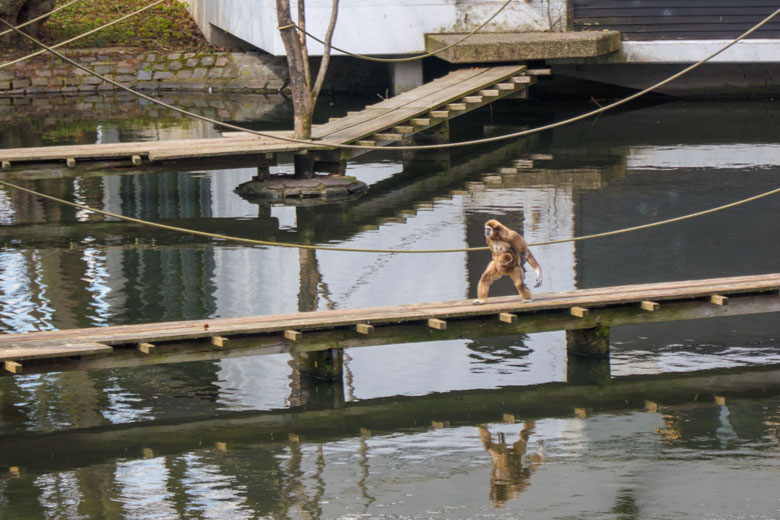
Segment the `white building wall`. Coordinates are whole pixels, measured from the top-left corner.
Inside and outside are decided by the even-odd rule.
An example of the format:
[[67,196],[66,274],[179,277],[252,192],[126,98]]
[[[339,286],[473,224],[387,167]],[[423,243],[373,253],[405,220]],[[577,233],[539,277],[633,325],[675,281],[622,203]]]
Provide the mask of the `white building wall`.
[[[489,0],[430,0],[422,3],[417,0],[341,0],[333,45],[350,52],[373,55],[392,55],[424,52],[424,33],[461,32],[473,30],[501,8],[505,1]],[[272,0],[190,0],[192,15],[208,38],[213,25],[273,55],[282,56],[285,52],[277,29],[276,2]],[[562,30],[566,25],[566,0],[549,0],[545,2],[536,0],[529,2],[513,1],[485,28],[485,32]],[[307,0],[306,5],[307,31],[322,38],[326,32],[331,10],[331,0]],[[322,46],[311,40],[308,48],[311,55],[322,55]],[[296,19],[296,2],[292,2],[294,19]]]

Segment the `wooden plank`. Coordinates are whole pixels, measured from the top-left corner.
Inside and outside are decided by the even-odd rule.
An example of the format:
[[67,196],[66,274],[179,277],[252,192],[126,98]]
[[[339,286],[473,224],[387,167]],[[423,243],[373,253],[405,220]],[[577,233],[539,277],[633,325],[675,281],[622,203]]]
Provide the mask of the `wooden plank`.
[[[114,349],[106,344],[94,342],[84,342],[72,343],[64,341],[34,345],[30,345],[20,342],[7,342],[5,337],[0,336],[3,341],[0,341],[0,361],[13,360],[20,361],[32,359],[40,359],[61,357],[86,356],[111,353]],[[44,342],[50,341],[48,337],[44,337]]]
[[213,336],[211,339],[211,344],[213,345],[221,348],[225,346],[225,344],[229,339],[229,338],[221,336]]
[[303,334],[299,331],[289,329],[284,331],[284,335],[285,339],[292,341],[298,341],[301,339],[302,335]]
[[447,326],[447,322],[444,320],[433,318],[429,319],[428,319],[427,323],[429,327],[437,330],[446,330]]
[[710,299],[711,303],[718,305],[727,305],[728,303],[728,298],[725,296],[717,294],[713,294]]
[[584,318],[589,316],[590,311],[586,308],[578,306],[574,306],[569,309],[569,313],[573,316],[580,318]]
[[139,351],[145,354],[149,354],[154,350],[155,346],[154,344],[146,342],[140,342],[142,343],[138,343],[137,348]]
[[358,333],[367,335],[373,333],[374,331],[374,326],[369,324],[363,323],[358,323],[356,326],[356,330]]
[[22,374],[22,366],[19,362],[13,361],[8,360],[4,362],[4,370],[13,374]]
[[653,312],[657,310],[660,306],[660,304],[656,302],[648,301],[642,301],[640,305],[640,307],[644,310],[649,312]]
[[513,324],[517,323],[518,319],[518,318],[517,314],[505,312],[503,312],[499,314],[499,320],[502,322],[506,323]]
[[[353,326],[359,323],[388,324],[425,319],[470,318],[494,316],[503,312],[522,313],[577,307],[603,307],[612,305],[635,304],[645,300],[654,301],[708,298],[713,294],[737,296],[741,293],[753,293],[766,291],[776,295],[780,284],[780,274],[753,276],[590,289],[557,293],[537,294],[532,302],[521,302],[515,297],[490,298],[485,305],[473,306],[470,300],[450,302],[435,302],[363,309],[348,309],[284,315],[218,319],[214,320],[119,326],[5,335],[0,337],[0,360],[18,360],[27,357],[39,358],[83,355],[91,350],[101,353],[111,352],[110,345],[114,345],[209,338],[214,335],[263,334],[288,330],[296,331]],[[85,339],[93,341],[87,349]]]

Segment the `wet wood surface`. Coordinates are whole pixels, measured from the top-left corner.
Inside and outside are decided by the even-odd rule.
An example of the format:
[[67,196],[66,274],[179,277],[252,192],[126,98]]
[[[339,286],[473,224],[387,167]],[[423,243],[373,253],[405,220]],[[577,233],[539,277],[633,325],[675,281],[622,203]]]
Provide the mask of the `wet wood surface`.
[[[303,351],[462,337],[471,333],[482,336],[595,327],[600,324],[617,325],[780,311],[780,273],[759,275],[598,288],[535,295],[534,300],[522,302],[518,297],[491,298],[483,305],[475,305],[472,300],[421,303],[357,309],[347,309],[301,313],[157,323],[0,335],[0,361],[26,362],[30,360],[74,359],[86,356],[102,358],[123,354],[124,366],[145,364],[143,357],[166,356],[166,345],[176,346],[172,353],[186,355],[189,351],[206,354],[210,358],[220,358],[234,348],[272,348],[275,353],[291,348]],[[151,348],[146,355],[137,348],[141,343],[164,348]],[[728,296],[727,303],[713,303],[712,295]],[[159,357],[155,362],[170,362],[169,358]],[[289,331],[296,331],[295,339],[290,337]],[[652,311],[644,302],[653,302]],[[571,313],[574,308],[588,311]],[[91,366],[103,366],[93,362]]]

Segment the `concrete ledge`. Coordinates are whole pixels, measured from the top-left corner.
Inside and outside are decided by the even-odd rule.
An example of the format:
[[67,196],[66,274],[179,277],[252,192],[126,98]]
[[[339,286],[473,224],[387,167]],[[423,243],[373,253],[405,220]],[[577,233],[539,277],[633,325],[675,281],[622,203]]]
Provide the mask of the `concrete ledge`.
[[[611,53],[621,49],[620,33],[615,31],[561,32],[493,33],[476,34],[460,44],[436,55],[438,57],[452,63],[482,63],[573,58],[591,58]],[[462,38],[465,34],[426,34],[425,39],[426,52],[433,52],[452,44]]]

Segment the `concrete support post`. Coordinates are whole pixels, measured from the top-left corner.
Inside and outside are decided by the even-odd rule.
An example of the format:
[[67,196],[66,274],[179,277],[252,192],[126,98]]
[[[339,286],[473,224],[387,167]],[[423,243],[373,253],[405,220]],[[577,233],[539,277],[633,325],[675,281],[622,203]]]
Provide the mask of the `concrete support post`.
[[343,349],[329,349],[323,351],[294,353],[291,362],[293,369],[290,386],[291,390],[289,400],[292,406],[301,406],[311,409],[323,409],[338,408],[344,404],[343,355]]
[[390,67],[391,76],[393,84],[393,95],[397,95],[423,85],[423,67],[422,60],[415,60],[408,62],[392,63]]
[[294,177],[300,179],[310,179],[314,178],[314,157],[310,154],[294,154]]
[[312,378],[329,381],[334,381],[342,379],[343,373],[343,349],[327,349],[327,350],[308,352],[301,352],[296,354],[297,360],[297,368],[302,374]]
[[567,350],[570,354],[576,354],[594,357],[609,357],[609,344],[610,326],[598,325],[597,327],[589,329],[566,330]]
[[609,358],[609,342],[610,326],[600,325],[594,328],[588,329],[566,330],[567,350],[567,382],[572,384],[589,385],[605,385],[611,380],[611,374]]

